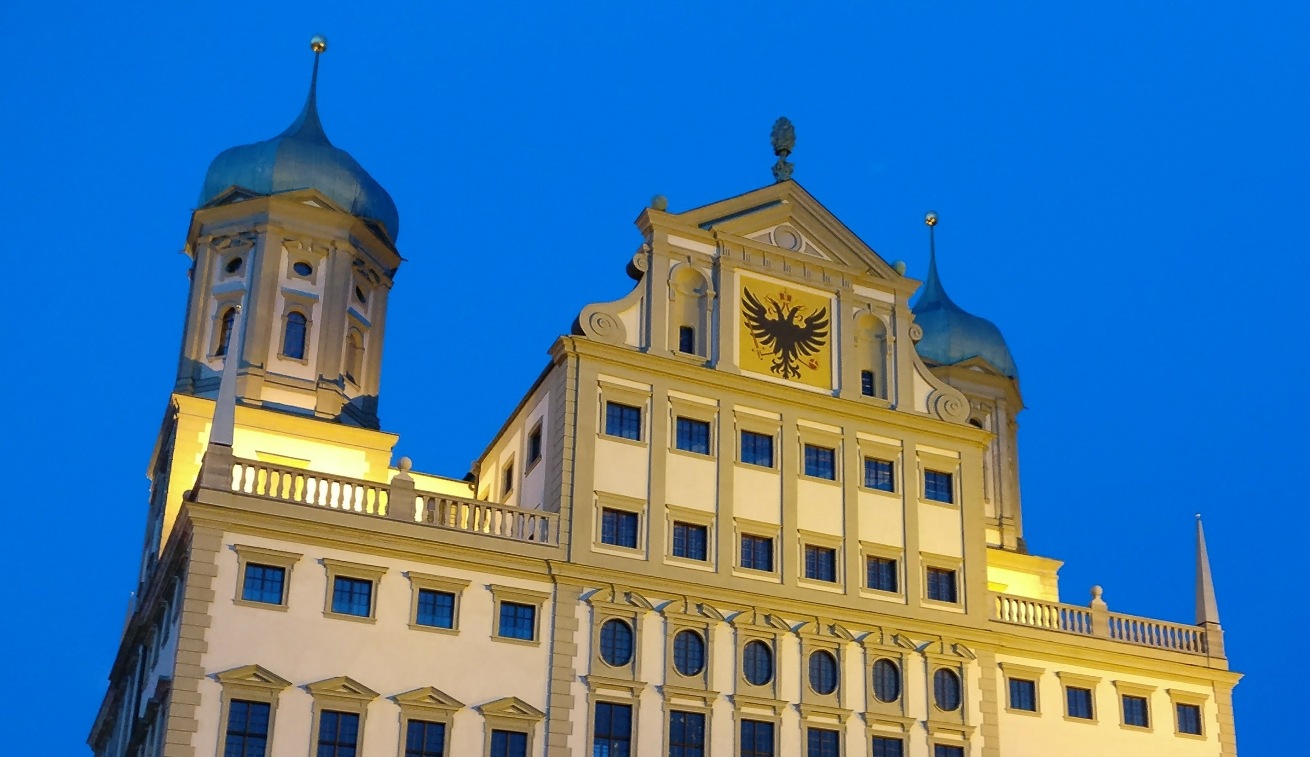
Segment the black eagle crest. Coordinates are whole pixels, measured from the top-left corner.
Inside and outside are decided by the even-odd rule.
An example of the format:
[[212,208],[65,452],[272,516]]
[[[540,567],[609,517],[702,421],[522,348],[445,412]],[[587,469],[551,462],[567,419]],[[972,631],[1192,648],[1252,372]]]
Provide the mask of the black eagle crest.
[[805,306],[791,304],[790,297],[784,294],[777,299],[766,295],[764,304],[747,289],[743,289],[743,318],[756,346],[763,355],[772,355],[771,371],[785,379],[800,379],[800,365],[804,364],[817,369],[816,363],[808,358],[821,350],[827,341],[829,322],[827,308],[821,308],[808,316],[804,315]]

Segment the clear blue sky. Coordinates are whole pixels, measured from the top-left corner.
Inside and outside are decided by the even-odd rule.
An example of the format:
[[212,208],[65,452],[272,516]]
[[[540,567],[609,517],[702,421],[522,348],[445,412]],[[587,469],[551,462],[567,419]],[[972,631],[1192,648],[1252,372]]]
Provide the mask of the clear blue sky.
[[[1064,601],[1082,603],[1097,582],[1113,610],[1182,621],[1193,619],[1193,513],[1204,512],[1231,662],[1248,676],[1236,691],[1239,738],[1244,755],[1284,753],[1302,727],[1285,709],[1299,635],[1308,625],[1305,575],[1307,431],[1306,282],[1310,6],[1302,3],[970,3],[877,1],[810,10],[804,4],[602,3],[598,4],[360,3],[5,3],[0,9],[0,190],[8,271],[4,480],[8,486],[7,609],[1,620],[11,684],[1,695],[14,754],[78,754],[99,702],[137,567],[147,495],[146,464],[174,375],[187,282],[183,239],[208,161],[223,148],[276,135],[297,115],[308,82],[311,33],[328,35],[319,102],[328,133],[390,190],[402,213],[401,268],[391,302],[381,415],[419,469],[461,475],[544,364],[547,349],[585,303],[626,293],[625,263],[641,240],[630,223],[656,192],[679,211],[769,183],[769,126],[784,113],[797,125],[796,178],[888,260],[903,259],[919,278],[926,267],[925,209],[939,211],[938,244],[945,284],[958,303],[1000,325],[1019,363],[1028,410],[1020,417],[1026,536],[1033,551],[1061,559]],[[493,339],[461,340],[450,327],[472,323],[498,331]]]

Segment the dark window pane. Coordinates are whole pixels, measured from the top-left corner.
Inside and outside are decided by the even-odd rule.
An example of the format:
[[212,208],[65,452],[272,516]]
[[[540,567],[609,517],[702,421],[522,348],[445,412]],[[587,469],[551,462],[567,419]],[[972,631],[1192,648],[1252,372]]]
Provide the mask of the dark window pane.
[[526,640],[531,640],[535,638],[535,606],[505,601],[500,606],[499,636],[503,637]]
[[242,593],[242,599],[246,601],[265,603],[279,605],[283,603],[283,595],[285,575],[285,568],[249,563],[246,565]]
[[807,750],[806,757],[840,757],[839,740],[840,732],[828,729],[810,728],[807,733]]
[[928,470],[924,474],[924,498],[930,500],[946,503],[953,503],[953,497],[952,474]]
[[633,440],[641,440],[641,409],[613,402],[607,402],[605,431],[607,435]]
[[489,757],[526,757],[527,745],[527,734],[520,732],[493,730]]
[[514,474],[513,463],[507,465],[503,472],[502,483],[502,493],[507,495],[507,494],[511,493],[514,487]]
[[304,359],[305,351],[307,320],[303,314],[293,311],[287,315],[286,320],[282,352],[284,356],[296,359]]
[[445,729],[445,724],[439,723],[415,720],[409,720],[407,727],[404,757],[444,757]]
[[687,326],[681,326],[679,330],[679,352],[687,354],[696,354],[696,346],[695,331],[693,327]]
[[874,736],[872,740],[872,757],[904,757],[904,742],[900,739]]
[[593,757],[631,757],[631,720],[632,710],[631,706],[599,701],[595,706],[593,744]]
[[669,757],[705,757],[705,715],[701,713],[671,711],[669,726]]
[[762,641],[750,641],[743,647],[743,674],[747,681],[753,685],[760,686],[768,684],[773,678],[773,659],[772,650]]
[[809,656],[809,680],[811,688],[817,693],[823,695],[828,695],[836,691],[838,684],[838,664],[836,658],[830,653],[826,651],[816,651]]
[[337,613],[365,617],[371,617],[371,595],[373,586],[372,581],[338,576],[334,581],[332,605],[332,612]]
[[229,308],[223,314],[220,323],[220,330],[217,348],[215,352],[216,356],[226,355],[230,340],[236,314],[236,308]]
[[542,431],[539,426],[531,432],[528,441],[528,463],[530,464],[540,459],[542,454]]
[[933,568],[927,568],[927,598],[931,600],[950,603],[958,603],[958,598],[956,578],[956,571],[952,570]]
[[1091,690],[1083,688],[1071,687],[1066,688],[1067,714],[1071,717],[1085,719],[1093,719],[1093,702]]
[[224,757],[265,757],[267,746],[269,717],[271,709],[269,703],[232,700],[229,706],[229,713],[224,744]]
[[1034,681],[1021,679],[1009,679],[1010,709],[1036,712],[1037,708],[1036,701],[1036,685]]
[[1197,705],[1180,703],[1176,705],[1176,709],[1178,724],[1178,731],[1185,734],[1202,735],[1201,716],[1201,708]]
[[676,421],[676,438],[675,443],[677,449],[702,454],[710,454],[710,422],[680,417]]
[[835,480],[835,449],[806,444],[804,448],[804,469],[805,475],[830,480]]
[[867,588],[883,591],[892,592],[898,592],[898,578],[897,561],[889,558],[869,557],[866,562],[867,574]]
[[455,595],[451,593],[433,590],[419,589],[416,624],[420,625],[444,628],[453,628]]
[[873,664],[873,684],[875,697],[882,702],[888,703],[897,701],[900,696],[901,684],[899,667],[893,661],[886,659],[880,659]]
[[602,512],[602,528],[601,539],[602,543],[631,548],[636,548],[638,544],[638,532],[639,516],[635,513],[605,508]]
[[871,371],[861,371],[861,393],[865,396],[873,396],[876,394],[875,383],[875,374]]
[[743,431],[741,435],[741,462],[769,468],[773,468],[773,440],[772,436],[747,431]]
[[705,652],[705,643],[703,638],[699,633],[689,630],[684,630],[677,633],[674,638],[674,666],[678,673],[685,676],[693,676],[698,675],[704,670]]
[[773,723],[749,720],[741,720],[741,732],[740,757],[774,757]]
[[321,712],[316,751],[317,757],[355,757],[358,743],[359,714],[325,710]]
[[957,674],[950,670],[943,668],[936,671],[934,675],[934,701],[939,709],[946,711],[955,711],[961,706],[961,683]]
[[613,619],[602,624],[600,632],[600,655],[603,661],[611,666],[618,667],[626,665],[631,661],[633,655],[634,635],[631,627],[624,621]]
[[1125,695],[1123,699],[1124,724],[1143,727],[1149,727],[1149,721],[1148,702],[1144,697]]
[[805,578],[829,582],[836,582],[836,549],[806,545],[805,550]]
[[864,462],[864,487],[872,489],[890,492],[895,491],[894,480],[894,467],[891,461],[870,458],[866,458]]
[[934,757],[964,757],[964,751],[963,747],[958,746],[938,744],[934,746]]
[[773,540],[768,538],[749,535],[742,535],[741,540],[741,567],[750,569],[773,572]]
[[675,522],[673,530],[673,556],[702,561],[707,560],[707,544],[708,530],[707,526]]

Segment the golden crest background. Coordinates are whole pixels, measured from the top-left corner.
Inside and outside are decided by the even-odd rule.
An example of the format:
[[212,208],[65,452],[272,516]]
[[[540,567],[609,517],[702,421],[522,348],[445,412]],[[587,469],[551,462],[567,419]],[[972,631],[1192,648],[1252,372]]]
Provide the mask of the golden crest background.
[[737,307],[739,326],[738,366],[743,370],[827,389],[832,389],[832,299],[766,280],[742,275]]

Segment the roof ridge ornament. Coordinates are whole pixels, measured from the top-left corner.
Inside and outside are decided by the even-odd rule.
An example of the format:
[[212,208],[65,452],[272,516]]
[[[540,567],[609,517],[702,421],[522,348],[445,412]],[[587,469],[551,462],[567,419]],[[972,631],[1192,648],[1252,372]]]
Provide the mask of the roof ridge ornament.
[[779,158],[772,168],[772,172],[776,183],[791,180],[794,164],[786,160],[795,146],[795,132],[793,124],[786,116],[778,118],[773,126],[771,134],[771,142],[774,153]]

